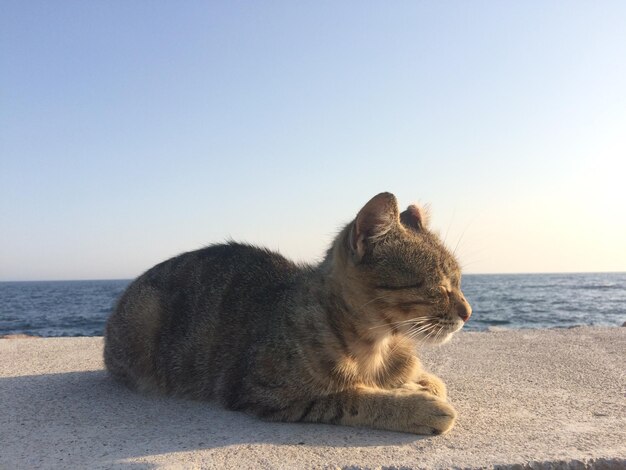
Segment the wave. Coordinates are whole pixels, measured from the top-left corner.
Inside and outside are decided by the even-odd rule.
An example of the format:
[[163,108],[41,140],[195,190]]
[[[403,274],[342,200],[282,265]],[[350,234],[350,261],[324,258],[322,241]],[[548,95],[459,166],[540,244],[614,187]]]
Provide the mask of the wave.
[[622,285],[616,284],[598,284],[594,285],[584,285],[576,286],[575,289],[590,290],[598,290],[602,291],[607,290],[614,290],[612,289],[621,290],[619,289],[624,290],[626,291],[626,287]]

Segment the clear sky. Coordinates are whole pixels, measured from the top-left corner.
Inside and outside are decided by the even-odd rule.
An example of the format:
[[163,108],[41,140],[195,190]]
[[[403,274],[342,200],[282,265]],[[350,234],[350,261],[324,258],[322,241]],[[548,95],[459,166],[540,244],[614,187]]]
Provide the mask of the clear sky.
[[169,256],[230,238],[265,245],[297,260],[316,261],[337,231],[372,196],[383,190],[395,193],[403,207],[412,202],[429,202],[434,226],[458,254],[467,272],[626,271],[626,1],[363,2],[49,1],[3,0],[0,5],[0,280],[130,278]]

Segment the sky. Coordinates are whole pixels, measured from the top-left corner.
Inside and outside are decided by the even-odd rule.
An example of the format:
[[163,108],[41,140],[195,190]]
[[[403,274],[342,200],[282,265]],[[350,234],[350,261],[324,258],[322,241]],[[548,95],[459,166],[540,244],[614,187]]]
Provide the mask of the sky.
[[415,202],[431,205],[431,228],[439,233],[469,273],[626,271],[626,1],[527,1],[339,2],[49,1],[3,0],[0,4],[0,280],[109,279],[135,277],[156,263],[177,254],[230,239],[266,246],[298,261],[317,262],[339,229],[373,196],[382,191],[394,192],[402,207]]

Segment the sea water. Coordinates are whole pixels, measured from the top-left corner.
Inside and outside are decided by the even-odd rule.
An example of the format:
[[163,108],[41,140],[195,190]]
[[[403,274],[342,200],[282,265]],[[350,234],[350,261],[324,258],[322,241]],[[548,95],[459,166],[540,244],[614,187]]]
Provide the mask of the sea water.
[[[626,273],[586,273],[582,274],[540,274],[464,275],[463,280],[463,290],[473,309],[472,317],[465,326],[466,330],[485,330],[489,328],[539,328],[570,327],[580,325],[619,326],[626,322]],[[106,319],[118,298],[130,281],[126,280],[100,281],[0,282],[0,335],[21,333],[40,336],[102,336]]]

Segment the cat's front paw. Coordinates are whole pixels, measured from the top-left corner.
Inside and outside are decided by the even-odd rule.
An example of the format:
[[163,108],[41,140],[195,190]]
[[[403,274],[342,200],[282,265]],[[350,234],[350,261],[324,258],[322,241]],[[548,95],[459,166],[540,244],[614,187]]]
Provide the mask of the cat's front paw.
[[434,375],[425,372],[417,378],[416,384],[424,391],[442,399],[445,400],[447,399],[447,388],[440,378]]
[[455,422],[457,414],[453,407],[449,403],[430,395],[428,400],[422,399],[417,403],[417,408],[411,420],[411,432],[418,434],[433,434],[435,435],[447,433],[453,426]]

